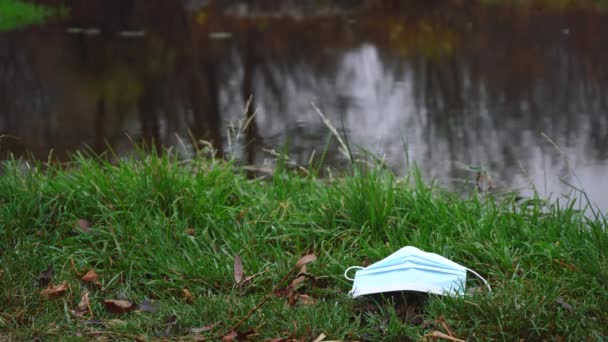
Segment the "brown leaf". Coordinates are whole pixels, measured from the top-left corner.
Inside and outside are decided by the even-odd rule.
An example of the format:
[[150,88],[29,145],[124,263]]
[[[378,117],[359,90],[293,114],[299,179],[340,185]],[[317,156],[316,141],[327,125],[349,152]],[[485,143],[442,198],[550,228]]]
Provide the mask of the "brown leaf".
[[290,285],[284,288],[279,288],[275,290],[274,289],[274,294],[279,297],[286,297],[290,296],[293,292],[293,287]]
[[81,296],[81,299],[76,308],[76,310],[69,310],[76,316],[82,318],[86,318],[86,314],[89,313],[91,320],[94,316],[93,312],[92,310],[90,301],[89,292],[86,290],[84,290]]
[[87,283],[92,283],[98,286],[101,286],[101,284],[98,279],[98,275],[96,273],[93,269],[90,269],[85,275],[81,277],[81,280]]
[[311,253],[300,258],[296,264],[296,268],[300,268],[311,262],[315,261],[318,258],[313,254]]
[[184,299],[186,302],[191,304],[195,302],[196,300],[195,296],[187,289],[183,289],[182,291],[183,293]]
[[105,307],[108,312],[119,314],[126,313],[131,311],[134,310],[135,306],[132,302],[124,300],[104,300],[103,302]]
[[297,277],[292,281],[290,286],[294,289],[296,289],[298,285],[304,282],[307,278],[307,277],[302,275]]
[[41,290],[41,295],[43,295],[51,298],[54,297],[58,297],[62,295],[68,288],[67,284],[68,283],[64,282],[58,285],[50,285],[42,291]]
[[237,337],[238,335],[236,331],[232,330],[231,332],[224,336],[223,336],[221,341],[224,342],[229,342],[234,341]]
[[184,229],[184,233],[188,235],[194,236],[195,234],[195,230],[193,228],[189,228],[185,230]]
[[298,300],[298,295],[299,294],[291,292],[287,297],[287,302],[290,307],[292,307],[296,305]]
[[90,233],[90,222],[87,220],[83,219],[79,219],[77,222],[78,227],[80,227],[84,233]]
[[84,312],[88,310],[90,305],[90,303],[89,292],[85,290],[82,295],[81,298],[80,302],[78,303],[77,308],[79,312]]
[[241,258],[239,255],[236,255],[234,261],[234,278],[237,285],[241,283],[243,279],[243,266]]
[[316,303],[317,302],[314,298],[304,294],[297,294],[297,301],[303,305],[312,305]]
[[49,265],[45,271],[41,272],[38,278],[39,285],[42,287],[49,285],[52,280],[54,270],[53,265]]

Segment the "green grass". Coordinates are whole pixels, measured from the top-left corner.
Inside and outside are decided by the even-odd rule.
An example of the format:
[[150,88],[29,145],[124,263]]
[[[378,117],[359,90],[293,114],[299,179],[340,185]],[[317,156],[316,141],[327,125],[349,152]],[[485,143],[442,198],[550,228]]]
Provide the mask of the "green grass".
[[[318,258],[306,268],[316,279],[304,281],[298,291],[317,299],[315,304],[289,306],[285,298],[273,295],[238,328],[238,332],[254,331],[253,340],[289,336],[311,340],[323,333],[330,339],[417,341],[436,330],[468,341],[504,340],[508,341],[605,340],[608,335],[608,239],[606,219],[575,210],[576,203],[540,207],[539,200],[522,203],[475,196],[463,199],[425,182],[415,172],[401,179],[384,170],[357,170],[337,180],[321,180],[283,170],[266,179],[248,180],[243,171],[229,162],[202,160],[179,161],[169,154],[149,155],[110,163],[98,158],[77,155],[68,167],[53,164],[28,167],[25,163],[7,162],[0,174],[0,340],[87,340],[104,337],[127,340],[172,338],[182,340],[192,338],[189,329],[221,322],[202,335],[216,340],[253,308],[290,271],[300,257],[313,251]],[[347,294],[352,284],[341,276],[348,266],[374,262],[407,245],[440,254],[481,273],[490,283],[494,292],[480,291],[462,298],[404,295],[351,299]],[[158,312],[108,313],[101,300],[124,297],[141,304],[148,297],[159,306]],[[54,265],[53,283],[67,282],[70,288],[61,297],[49,299],[41,295],[37,277],[48,265]],[[90,290],[92,310],[100,326],[72,314],[86,286]],[[241,256],[246,277],[263,271],[244,286],[236,286],[233,276],[234,256]],[[92,268],[100,275],[101,287],[85,285],[77,276]],[[91,221],[91,231],[86,233],[76,225],[78,218]],[[186,300],[184,288],[197,297],[193,303]],[[482,287],[470,278],[468,287]]]
[[55,12],[61,13],[62,11],[53,10],[45,6],[37,5],[19,0],[0,0],[0,31],[4,31],[16,29],[30,25],[39,24],[43,23],[47,17],[51,16]]

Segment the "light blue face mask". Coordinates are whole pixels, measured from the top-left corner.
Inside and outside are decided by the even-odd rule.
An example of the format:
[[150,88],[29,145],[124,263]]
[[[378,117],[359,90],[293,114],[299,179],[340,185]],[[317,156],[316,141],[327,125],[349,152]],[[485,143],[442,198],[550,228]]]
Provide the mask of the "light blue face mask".
[[[425,252],[415,247],[409,246],[402,248],[384,259],[365,268],[357,266],[349,267],[345,272],[344,276],[354,282],[353,287],[349,294],[355,297],[368,294],[397,291],[417,291],[443,295],[463,295],[465,290],[466,272],[469,271],[481,279],[491,292],[490,287],[486,280],[477,273],[448,259],[436,254]],[[353,269],[357,269],[354,279],[348,277],[348,272]]]

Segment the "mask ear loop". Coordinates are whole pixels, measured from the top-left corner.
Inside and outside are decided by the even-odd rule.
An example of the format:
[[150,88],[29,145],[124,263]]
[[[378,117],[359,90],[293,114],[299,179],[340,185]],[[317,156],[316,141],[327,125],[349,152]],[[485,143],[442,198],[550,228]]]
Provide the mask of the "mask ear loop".
[[490,293],[492,290],[488,282],[480,275],[476,272],[471,269],[465,267],[467,271],[471,272],[472,273],[476,276],[483,281],[483,282],[487,287]]
[[344,277],[347,279],[351,281],[354,281],[354,278],[352,278],[348,277],[348,272],[352,269],[364,269],[364,267],[358,266],[352,266],[348,268],[347,268],[344,273]]

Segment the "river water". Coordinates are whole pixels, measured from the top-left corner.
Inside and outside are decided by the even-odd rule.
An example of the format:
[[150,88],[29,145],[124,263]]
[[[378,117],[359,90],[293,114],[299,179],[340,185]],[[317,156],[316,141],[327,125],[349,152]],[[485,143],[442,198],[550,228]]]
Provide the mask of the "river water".
[[498,189],[514,189],[528,195],[533,187],[543,196],[555,199],[570,193],[574,187],[584,190],[595,205],[608,210],[608,16],[598,11],[489,6],[466,1],[342,1],[338,8],[297,1],[225,1],[215,5],[211,1],[109,0],[73,1],[69,2],[70,18],[0,34],[0,152],[46,159],[52,149],[54,158],[66,159],[70,152],[84,147],[100,153],[110,147],[119,154],[129,152],[134,141],[145,141],[151,146],[171,146],[185,153],[193,149],[192,142],[203,139],[214,144],[220,156],[236,156],[246,164],[269,167],[275,158],[268,150],[288,151],[291,159],[304,166],[327,150],[326,165],[340,168],[346,161],[314,106],[319,108],[354,149],[361,147],[382,158],[390,168],[401,174],[416,162],[424,176],[456,190],[476,182],[480,166],[485,172],[482,180]]

